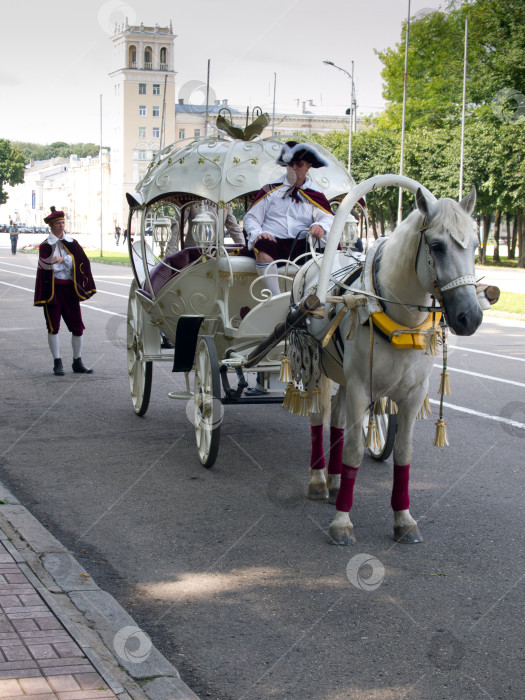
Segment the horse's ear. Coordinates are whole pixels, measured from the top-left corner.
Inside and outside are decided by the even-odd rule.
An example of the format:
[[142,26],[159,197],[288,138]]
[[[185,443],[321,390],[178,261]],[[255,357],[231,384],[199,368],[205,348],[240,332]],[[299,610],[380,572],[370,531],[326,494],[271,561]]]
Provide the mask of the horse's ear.
[[428,203],[421,189],[422,188],[418,188],[416,194],[416,202],[418,209],[424,216],[428,217],[430,212]]
[[461,200],[460,205],[466,212],[470,215],[474,209],[476,202],[476,189],[474,185],[470,192]]

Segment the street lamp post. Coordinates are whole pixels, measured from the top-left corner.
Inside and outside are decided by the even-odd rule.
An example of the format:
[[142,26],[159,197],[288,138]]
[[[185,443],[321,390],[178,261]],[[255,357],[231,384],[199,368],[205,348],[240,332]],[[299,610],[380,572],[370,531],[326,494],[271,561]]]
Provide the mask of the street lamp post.
[[354,61],[351,62],[351,73],[328,60],[324,60],[323,63],[332,66],[346,74],[351,79],[351,95],[349,115],[349,137],[348,170],[349,176],[351,173],[351,165],[352,143],[353,119],[355,104],[354,74]]

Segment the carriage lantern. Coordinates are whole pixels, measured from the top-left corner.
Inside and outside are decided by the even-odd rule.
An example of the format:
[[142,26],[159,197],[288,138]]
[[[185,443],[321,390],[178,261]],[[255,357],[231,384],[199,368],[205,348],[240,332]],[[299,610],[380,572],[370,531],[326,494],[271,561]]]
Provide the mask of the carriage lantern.
[[358,227],[357,229],[358,222],[356,218],[350,213],[346,220],[341,236],[340,242],[341,248],[345,250],[354,246],[356,242],[358,234]]
[[203,251],[207,249],[210,245],[215,244],[218,218],[212,211],[206,210],[202,203],[199,212],[193,220],[191,231],[191,236],[197,247]]
[[164,257],[166,245],[171,235],[171,220],[167,218],[164,218],[155,220],[153,230],[153,237],[160,249],[160,258]]

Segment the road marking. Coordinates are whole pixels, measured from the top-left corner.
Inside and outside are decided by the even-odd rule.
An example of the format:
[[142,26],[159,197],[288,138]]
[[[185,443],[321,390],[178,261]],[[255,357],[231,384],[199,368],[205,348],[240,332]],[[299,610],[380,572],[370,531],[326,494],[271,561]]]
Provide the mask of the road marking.
[[[88,309],[111,315],[117,316],[123,318],[127,318],[127,315],[116,312],[111,311],[90,305],[82,306],[82,310]],[[6,286],[15,288],[34,293],[34,290],[22,287],[18,285],[11,284],[1,281],[0,283]],[[121,296],[120,294],[116,296]]]
[[512,356],[494,353],[486,351],[458,346],[449,346],[449,352],[451,352],[451,349],[457,350],[461,350],[466,352],[470,352],[488,355],[493,357],[513,360],[525,362],[525,358],[520,358]]
[[[443,401],[443,406],[457,411],[499,422],[518,428],[525,429],[525,424],[511,419],[499,416],[495,416],[464,407],[457,406]],[[439,400],[430,399],[430,403],[438,405],[441,404]]]
[[[126,299],[128,299],[130,295],[125,295],[107,291],[102,289],[97,289],[97,292],[110,295],[115,296]],[[25,274],[9,270],[0,270],[1,271],[9,274],[13,274],[19,276],[23,276],[28,277],[34,279],[34,275]]]
[[[510,384],[521,387],[525,388],[525,383],[504,379],[489,375],[479,373],[471,371],[464,370],[447,366],[447,370],[465,374],[481,378],[504,383]],[[434,367],[442,369],[442,365],[438,364],[434,364]],[[519,359],[518,357],[513,359]]]
[[[97,275],[97,280],[102,279],[103,283],[112,284],[129,288],[130,284],[133,279],[133,275],[130,275],[128,283],[110,281],[105,279],[99,275]],[[10,266],[33,271],[33,273],[36,272],[36,267],[25,265],[21,265],[2,261],[1,265],[8,265]],[[0,270],[6,272],[13,272],[8,270]]]

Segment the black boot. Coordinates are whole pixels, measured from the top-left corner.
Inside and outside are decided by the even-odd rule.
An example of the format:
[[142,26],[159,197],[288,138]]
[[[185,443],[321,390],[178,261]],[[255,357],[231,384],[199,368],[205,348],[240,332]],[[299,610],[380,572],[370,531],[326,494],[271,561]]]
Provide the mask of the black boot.
[[63,376],[64,374],[64,370],[62,362],[63,361],[59,358],[55,359],[54,360],[54,364],[53,371],[55,375],[59,376]]
[[86,367],[83,363],[81,358],[80,357],[78,358],[74,358],[73,361],[72,368],[74,373],[93,373],[93,369],[89,368]]

